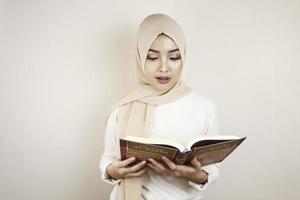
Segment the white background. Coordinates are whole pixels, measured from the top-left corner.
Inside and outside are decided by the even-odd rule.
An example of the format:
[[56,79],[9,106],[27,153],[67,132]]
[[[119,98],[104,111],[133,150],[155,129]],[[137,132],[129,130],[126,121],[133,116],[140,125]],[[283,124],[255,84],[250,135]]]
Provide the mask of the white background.
[[201,1],[197,0],[181,1],[162,0],[144,1],[139,0],[115,1],[22,0],[7,0],[0,3],[0,128],[0,200],[106,200],[110,194],[111,186],[101,181],[98,165],[103,149],[104,123],[105,113],[111,104],[134,88],[136,81],[134,56],[135,38],[139,23],[147,15],[159,12],[170,15],[181,24],[187,39],[187,61],[184,69],[183,80],[196,90],[210,96],[215,102],[218,109],[221,129],[224,134],[247,136],[247,140],[229,157],[222,163],[221,176],[217,183],[209,188],[204,199],[209,200],[264,200],[299,199],[300,159],[299,134],[300,124],[300,2],[289,0],[237,0]]

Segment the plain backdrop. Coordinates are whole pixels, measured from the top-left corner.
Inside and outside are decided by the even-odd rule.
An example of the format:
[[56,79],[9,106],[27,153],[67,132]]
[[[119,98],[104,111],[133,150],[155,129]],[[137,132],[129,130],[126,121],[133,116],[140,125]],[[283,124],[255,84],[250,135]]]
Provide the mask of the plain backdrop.
[[209,96],[216,103],[222,133],[249,137],[246,141],[229,157],[222,164],[220,179],[207,190],[204,200],[252,200],[281,199],[294,200],[299,199],[300,161],[299,133],[300,123],[300,1],[284,0],[214,0],[208,1],[192,0],[186,1],[158,0],[149,1],[133,0],[122,1],[80,0],[2,0],[0,6],[0,135],[0,200],[104,200],[108,199],[112,186],[101,181],[99,163],[103,148],[105,114],[110,105],[133,89],[136,83],[134,55],[135,39],[139,24],[143,18],[152,13],[165,13],[177,20],[184,30],[187,41],[187,61],[184,67],[183,80],[197,91]]

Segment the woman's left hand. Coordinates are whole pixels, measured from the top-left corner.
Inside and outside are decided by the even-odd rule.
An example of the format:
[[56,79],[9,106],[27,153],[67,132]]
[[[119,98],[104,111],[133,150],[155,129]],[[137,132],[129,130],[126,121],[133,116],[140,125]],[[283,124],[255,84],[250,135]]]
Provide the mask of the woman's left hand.
[[148,168],[149,167],[156,172],[163,175],[172,176],[177,178],[181,178],[189,180],[200,184],[206,182],[208,178],[208,174],[205,171],[201,170],[201,163],[194,157],[191,162],[191,166],[183,165],[177,165],[169,159],[165,157],[162,157],[162,160],[166,163],[166,167],[157,161],[151,158],[147,159],[152,163],[147,163]]

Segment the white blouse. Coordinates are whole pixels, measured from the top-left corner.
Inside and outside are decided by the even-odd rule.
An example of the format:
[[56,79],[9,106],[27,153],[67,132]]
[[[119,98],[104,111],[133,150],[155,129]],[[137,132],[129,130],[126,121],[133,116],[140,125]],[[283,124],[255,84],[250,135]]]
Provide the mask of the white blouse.
[[[185,145],[191,140],[202,135],[209,135],[218,134],[218,124],[215,104],[207,97],[193,90],[188,94],[172,103],[156,106],[150,124],[150,128],[149,137],[156,138],[173,140]],[[142,190],[142,195],[141,199],[146,200],[166,200],[170,199],[187,200],[195,200],[202,199],[205,190],[219,178],[219,171],[220,163],[201,167],[208,173],[208,182],[205,184],[199,184],[189,181],[169,176],[162,176],[149,169],[145,175]],[[116,117],[118,110],[118,108],[111,113],[107,122],[105,133],[105,145],[99,166],[102,173],[102,179],[106,182],[114,185],[113,191],[111,193],[110,200],[117,200],[117,188],[121,180],[115,180],[110,178],[106,173],[106,168],[118,155],[118,139],[116,136]]]

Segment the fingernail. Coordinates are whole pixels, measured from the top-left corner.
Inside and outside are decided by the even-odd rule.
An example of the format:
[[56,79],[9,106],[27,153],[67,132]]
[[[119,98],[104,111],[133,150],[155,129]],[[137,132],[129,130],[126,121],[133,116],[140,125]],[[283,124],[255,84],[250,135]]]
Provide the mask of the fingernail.
[[135,160],[135,157],[131,157],[131,160]]

